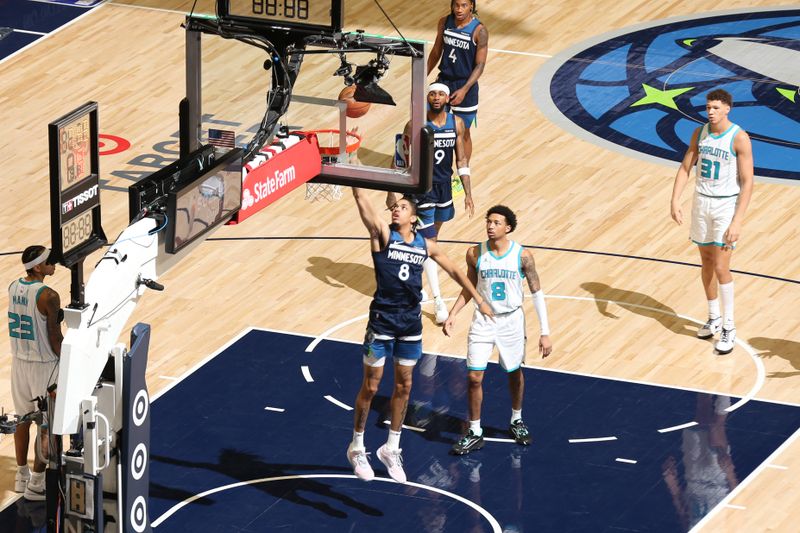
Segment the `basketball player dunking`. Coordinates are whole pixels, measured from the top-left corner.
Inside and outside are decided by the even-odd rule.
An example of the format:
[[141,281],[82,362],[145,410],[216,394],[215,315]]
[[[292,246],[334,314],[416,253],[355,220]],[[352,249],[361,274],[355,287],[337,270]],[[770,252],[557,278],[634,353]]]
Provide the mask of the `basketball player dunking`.
[[405,418],[412,381],[412,371],[422,354],[421,290],[422,282],[422,263],[428,256],[437,262],[463,289],[480,303],[480,311],[492,317],[492,310],[488,303],[482,301],[475,287],[438,246],[436,242],[425,238],[414,231],[416,205],[404,197],[391,206],[391,225],[381,218],[360,189],[353,188],[353,193],[362,221],[368,230],[377,286],[371,305],[363,349],[363,381],[355,402],[354,427],[353,439],[347,450],[347,456],[357,478],[368,481],[375,477],[368,460],[364,440],[364,433],[371,403],[378,389],[387,357],[393,357],[395,384],[390,403],[391,417],[388,441],[377,450],[378,459],[385,465],[390,476],[397,482],[404,483],[406,479],[399,444],[401,427]]

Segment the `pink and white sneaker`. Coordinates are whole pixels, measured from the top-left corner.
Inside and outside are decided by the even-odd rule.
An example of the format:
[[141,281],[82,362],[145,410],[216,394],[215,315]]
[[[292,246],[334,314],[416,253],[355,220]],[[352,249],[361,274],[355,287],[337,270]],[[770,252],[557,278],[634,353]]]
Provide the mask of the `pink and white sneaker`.
[[381,462],[385,465],[390,476],[394,480],[399,483],[405,483],[407,478],[403,468],[403,461],[401,453],[402,449],[390,450],[385,443],[384,445],[377,450],[377,456]]
[[373,480],[375,476],[372,468],[369,463],[368,454],[365,449],[353,449],[348,446],[347,457],[353,468],[354,474],[360,479],[364,481],[369,481]]

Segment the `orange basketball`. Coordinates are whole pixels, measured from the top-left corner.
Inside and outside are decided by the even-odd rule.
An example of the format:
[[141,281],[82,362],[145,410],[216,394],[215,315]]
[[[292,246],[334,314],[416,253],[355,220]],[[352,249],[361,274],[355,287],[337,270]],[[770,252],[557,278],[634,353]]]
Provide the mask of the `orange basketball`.
[[346,116],[350,118],[359,118],[366,114],[369,110],[371,104],[369,103],[355,101],[354,96],[356,88],[354,84],[353,86],[346,87],[339,93],[338,100],[347,102]]

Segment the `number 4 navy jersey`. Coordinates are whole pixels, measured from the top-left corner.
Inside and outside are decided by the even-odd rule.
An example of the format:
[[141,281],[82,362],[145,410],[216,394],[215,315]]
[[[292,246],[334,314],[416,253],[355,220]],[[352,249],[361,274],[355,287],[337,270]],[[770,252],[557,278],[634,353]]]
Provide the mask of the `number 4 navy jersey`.
[[475,17],[463,28],[458,28],[452,13],[445,20],[443,36],[443,48],[442,58],[439,66],[442,78],[467,80],[473,72],[477,47],[473,37],[476,27],[482,23]]
[[[440,73],[437,80],[447,84],[452,92],[462,87],[471,75],[474,69],[477,50],[477,44],[473,38],[475,30],[481,23],[475,16],[464,28],[457,28],[452,14],[447,16],[444,27],[443,36],[443,52],[439,67]],[[479,85],[477,81],[468,91],[463,100],[456,106],[452,106],[452,111],[460,113],[472,113],[478,111]]]
[[400,233],[392,229],[390,233],[388,244],[381,250],[372,254],[377,285],[371,306],[371,310],[379,309],[396,311],[411,310],[419,308],[421,298],[423,263],[428,256],[425,238],[416,232],[411,243],[406,243]]

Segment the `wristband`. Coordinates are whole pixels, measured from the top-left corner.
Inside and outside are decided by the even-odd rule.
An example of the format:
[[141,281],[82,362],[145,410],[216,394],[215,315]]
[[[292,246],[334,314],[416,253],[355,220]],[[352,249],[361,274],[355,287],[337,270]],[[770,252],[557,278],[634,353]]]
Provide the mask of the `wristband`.
[[464,175],[470,175],[470,167],[460,167],[462,168],[458,168],[457,172],[459,176]]
[[539,290],[533,294],[533,300],[535,309],[537,313],[540,327],[541,336],[548,336],[550,331],[549,328],[547,312],[545,301],[545,296],[543,290]]

